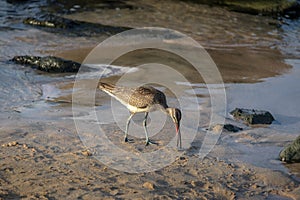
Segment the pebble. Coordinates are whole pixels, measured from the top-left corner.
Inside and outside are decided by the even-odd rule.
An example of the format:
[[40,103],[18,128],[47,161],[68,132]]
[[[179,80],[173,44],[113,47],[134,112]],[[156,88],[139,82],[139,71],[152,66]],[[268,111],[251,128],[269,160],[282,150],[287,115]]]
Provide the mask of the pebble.
[[82,7],[79,5],[74,5],[73,8],[78,9]]
[[211,187],[209,183],[205,183],[202,188],[205,190],[207,190]]
[[111,191],[110,190],[110,194],[114,196],[118,194],[120,192],[116,189]]
[[219,124],[218,124],[216,125],[212,128],[213,133],[214,132],[215,133],[219,133],[223,130],[223,126]]
[[16,141],[12,141],[14,142],[10,142],[6,144],[1,145],[4,147],[18,146],[16,145],[20,144]]
[[16,141],[12,141],[14,142],[8,143],[8,146],[17,146],[19,143]]
[[180,157],[179,160],[186,160],[186,158],[184,157]]
[[196,186],[200,187],[201,185],[201,187],[205,184],[200,181],[191,181],[191,185],[194,187],[198,187]]
[[153,183],[149,182],[145,182],[143,185],[143,187],[149,189],[150,190],[154,190],[155,186]]
[[84,151],[82,151],[82,155],[87,156],[92,156],[92,153],[90,151],[86,150]]

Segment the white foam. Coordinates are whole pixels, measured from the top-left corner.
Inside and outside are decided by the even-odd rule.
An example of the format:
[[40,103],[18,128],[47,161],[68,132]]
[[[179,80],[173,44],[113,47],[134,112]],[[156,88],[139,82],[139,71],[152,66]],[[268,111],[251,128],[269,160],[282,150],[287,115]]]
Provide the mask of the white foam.
[[111,76],[115,75],[119,75],[127,73],[132,73],[137,71],[139,69],[135,67],[129,67],[112,65],[102,64],[84,64],[83,69],[80,69],[78,73],[74,75],[65,76],[67,77],[65,78],[70,78],[83,79],[102,78]]

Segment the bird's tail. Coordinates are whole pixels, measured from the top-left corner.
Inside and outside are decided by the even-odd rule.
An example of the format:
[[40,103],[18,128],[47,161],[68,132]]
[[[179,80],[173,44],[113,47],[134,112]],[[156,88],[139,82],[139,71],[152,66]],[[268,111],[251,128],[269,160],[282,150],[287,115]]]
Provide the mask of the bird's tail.
[[113,84],[101,82],[99,82],[99,89],[100,89],[107,92],[111,92],[116,89],[114,88],[117,87]]

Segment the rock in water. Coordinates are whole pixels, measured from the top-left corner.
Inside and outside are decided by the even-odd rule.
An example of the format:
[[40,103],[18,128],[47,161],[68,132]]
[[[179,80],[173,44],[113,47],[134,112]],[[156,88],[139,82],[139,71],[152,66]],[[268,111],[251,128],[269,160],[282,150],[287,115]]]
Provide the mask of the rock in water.
[[16,56],[11,60],[14,62],[18,64],[28,65],[39,70],[51,73],[55,73],[74,72],[78,72],[79,68],[80,68],[81,64],[70,60],[66,60],[58,57],[50,56],[43,57],[35,56]]
[[55,33],[60,33],[78,36],[91,36],[97,34],[102,34],[109,35],[116,34],[130,29],[132,28],[126,27],[116,26],[112,26],[96,23],[91,23],[82,21],[74,20],[69,19],[54,15],[50,14],[43,14],[36,18],[32,18],[32,17],[24,19],[23,22],[25,24],[31,25],[36,27],[47,28],[44,30],[49,31],[55,31]]
[[80,68],[81,64],[70,60],[65,60],[61,58],[50,56],[46,56],[48,57],[42,57],[41,60],[39,67],[40,70],[48,72],[78,72],[79,68]]
[[274,121],[274,117],[272,116],[270,112],[262,110],[247,109],[237,108],[236,109],[230,112],[230,114],[232,114],[235,119],[244,121],[247,124],[270,124]]
[[293,142],[293,143],[289,145],[284,149],[281,151],[279,156],[281,160],[288,163],[295,162],[300,162],[300,136],[298,136]]
[[224,127],[224,129],[230,132],[238,132],[244,129],[237,126],[230,124],[225,124]]

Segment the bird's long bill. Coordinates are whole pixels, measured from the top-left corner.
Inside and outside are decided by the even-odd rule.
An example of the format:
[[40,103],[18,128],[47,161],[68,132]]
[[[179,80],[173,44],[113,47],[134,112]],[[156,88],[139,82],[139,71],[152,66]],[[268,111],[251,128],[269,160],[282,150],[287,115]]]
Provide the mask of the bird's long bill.
[[179,144],[180,150],[182,147],[181,135],[180,128],[180,124],[179,123],[175,123],[176,130],[177,140],[177,148]]

